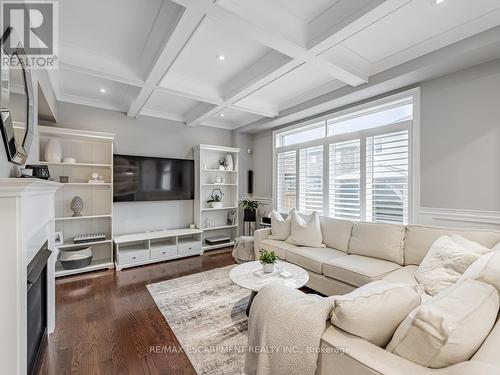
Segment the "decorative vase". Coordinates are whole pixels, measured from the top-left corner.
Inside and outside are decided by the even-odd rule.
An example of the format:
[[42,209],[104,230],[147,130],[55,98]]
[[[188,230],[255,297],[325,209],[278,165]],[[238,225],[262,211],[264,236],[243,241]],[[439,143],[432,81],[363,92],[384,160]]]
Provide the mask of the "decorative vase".
[[76,196],[72,199],[70,207],[71,209],[74,213],[72,216],[75,217],[82,216],[81,211],[82,211],[84,206],[82,198],[78,196]]
[[228,166],[227,165],[226,170],[230,170],[230,171],[234,170],[234,164],[233,160],[232,155],[228,154],[225,157],[225,161],[227,162]]
[[221,202],[211,202],[212,208],[222,208],[223,206],[223,202],[219,201]]
[[217,168],[221,171],[224,171],[225,169],[226,168],[222,165],[219,165],[219,168]]
[[246,222],[256,222],[256,210],[245,208],[243,213],[244,213],[243,221]]
[[267,264],[263,264],[263,272],[266,273],[272,273],[274,270],[274,263],[265,263]]
[[62,147],[60,142],[58,139],[52,138],[47,143],[45,147],[45,153],[44,151],[45,160],[49,162],[61,162],[63,153],[62,151]]

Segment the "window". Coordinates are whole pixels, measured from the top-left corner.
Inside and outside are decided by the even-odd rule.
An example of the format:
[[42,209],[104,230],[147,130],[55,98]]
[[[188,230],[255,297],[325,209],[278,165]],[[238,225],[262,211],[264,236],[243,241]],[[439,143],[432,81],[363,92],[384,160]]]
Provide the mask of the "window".
[[330,216],[338,218],[360,220],[360,196],[361,192],[360,187],[361,182],[360,167],[360,140],[348,141],[330,144],[329,175],[330,179],[329,192],[329,202]]
[[321,214],[323,213],[323,146],[305,148],[300,150],[300,183],[299,206],[303,212],[309,213],[315,211]]
[[278,154],[277,163],[277,210],[280,212],[289,212],[291,209],[296,208],[296,151],[291,151]]
[[279,135],[276,140],[278,146],[288,146],[306,142],[326,137],[325,136],[325,131],[324,122],[314,124],[299,128],[298,130],[293,130],[284,132]]
[[406,95],[400,99],[380,104],[337,116],[324,117],[322,121],[289,130],[275,132],[275,197],[277,210],[285,213],[294,208],[306,213],[316,211],[323,215],[337,218],[372,222],[407,223],[410,217],[411,185],[411,164],[410,149],[413,123],[414,97]]
[[366,194],[367,207],[366,220],[376,222],[406,222],[408,217],[408,177],[409,173],[408,162],[408,130],[399,132],[389,133],[367,138],[366,145],[367,149]]

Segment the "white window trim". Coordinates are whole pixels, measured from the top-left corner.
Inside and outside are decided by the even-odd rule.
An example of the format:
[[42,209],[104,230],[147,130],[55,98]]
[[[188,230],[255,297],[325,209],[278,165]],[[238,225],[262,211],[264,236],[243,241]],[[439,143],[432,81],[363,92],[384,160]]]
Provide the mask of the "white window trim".
[[[325,121],[325,131],[327,131],[326,120],[336,117],[344,116],[406,98],[412,96],[413,106],[413,120],[401,122],[389,125],[383,127],[389,131],[404,128],[409,130],[409,163],[410,169],[408,179],[409,183],[408,190],[408,222],[409,224],[418,222],[418,214],[420,206],[420,133],[421,111],[420,88],[418,87],[388,96],[339,111],[326,114],[319,117],[313,118],[301,123],[279,129],[272,132],[273,144],[272,189],[272,205],[275,210],[277,206],[276,196],[277,192],[276,183],[277,159],[277,153],[285,151],[297,150],[297,168],[299,168],[298,150],[307,147],[322,145],[324,146],[324,152],[328,152],[329,144],[351,139],[359,138],[360,134],[367,136],[380,133],[380,129],[376,128],[332,136],[289,146],[277,147],[277,138],[280,134],[290,132],[318,122]],[[324,206],[329,208],[328,195],[329,182],[325,172],[329,166],[324,157],[323,164],[323,191],[327,193],[324,196]],[[297,173],[296,207],[299,207],[299,185],[298,180],[301,176]],[[326,209],[325,216],[328,216],[328,209]],[[412,123],[409,127],[407,123]]]

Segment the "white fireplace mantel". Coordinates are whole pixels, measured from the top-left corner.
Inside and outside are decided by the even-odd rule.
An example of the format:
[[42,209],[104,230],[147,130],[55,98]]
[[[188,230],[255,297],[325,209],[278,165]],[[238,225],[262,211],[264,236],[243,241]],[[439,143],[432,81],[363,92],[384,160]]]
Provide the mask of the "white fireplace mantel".
[[[54,251],[55,210],[54,206],[55,192],[62,184],[31,178],[22,179],[12,178],[0,178],[0,239],[1,253],[0,292],[2,296],[2,306],[0,310],[0,361],[2,373],[9,374],[26,374],[27,368],[27,266],[41,247],[48,241],[48,249]],[[47,329],[49,333],[53,332],[55,325],[55,251],[48,260],[47,271]]]

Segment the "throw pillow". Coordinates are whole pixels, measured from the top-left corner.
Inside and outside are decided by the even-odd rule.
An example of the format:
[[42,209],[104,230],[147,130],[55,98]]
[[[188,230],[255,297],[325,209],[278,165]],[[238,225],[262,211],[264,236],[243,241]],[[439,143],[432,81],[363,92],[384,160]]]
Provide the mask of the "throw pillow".
[[481,256],[490,251],[490,250],[474,242],[457,235],[451,237],[447,236],[442,236],[435,240],[426,256],[422,261],[415,274],[416,280],[424,286],[425,290],[429,295],[433,296],[445,290],[455,284],[468,267]]
[[466,280],[471,279],[480,281],[494,286],[500,294],[500,251],[494,250],[481,257],[470,266],[467,269],[463,274],[458,281],[458,283],[464,282]]
[[433,368],[441,368],[450,366],[457,363],[469,360],[482,344],[495,324],[499,308],[499,294],[494,286],[475,280],[466,280],[462,283],[457,284],[439,295],[425,302],[409,314],[396,331],[386,350],[423,366]]
[[328,297],[333,299],[334,305],[331,317],[332,324],[354,335],[361,337],[378,346],[385,347],[402,321],[407,317],[410,312],[420,305],[423,288],[419,286],[413,286],[401,283],[393,283],[385,281],[376,281],[364,285],[350,293],[340,296]]
[[289,243],[299,246],[318,247],[316,248],[325,247],[323,240],[319,218],[317,212],[312,213],[307,221],[301,217],[299,215],[295,210],[291,214],[291,234],[286,241]]
[[269,239],[277,240],[281,240],[285,241],[290,235],[291,227],[290,229],[291,223],[291,212],[285,220],[282,216],[278,211],[274,210],[270,212],[271,224],[271,233],[272,233],[269,237]]

